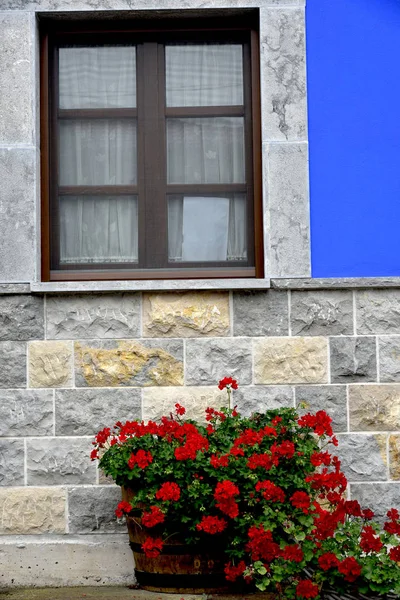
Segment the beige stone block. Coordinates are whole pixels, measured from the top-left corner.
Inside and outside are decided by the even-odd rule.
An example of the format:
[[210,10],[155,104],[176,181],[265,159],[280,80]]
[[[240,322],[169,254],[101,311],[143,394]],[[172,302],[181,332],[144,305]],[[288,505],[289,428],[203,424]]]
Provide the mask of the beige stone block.
[[190,337],[211,336],[216,337],[229,335],[230,329],[229,304],[229,295],[225,292],[195,292],[191,293],[175,293],[145,294],[143,298],[143,336],[148,337]]
[[73,355],[71,342],[57,341],[39,341],[29,343],[29,387],[38,388],[71,387],[73,383]]
[[328,356],[327,339],[320,337],[307,337],[279,338],[254,339],[254,379],[256,384],[271,384],[324,383],[328,382],[327,373],[327,364]]
[[0,534],[26,534],[57,533],[61,534],[66,532],[66,493],[62,488],[0,488]]
[[[186,408],[185,418],[190,418],[201,422],[205,422],[205,409],[210,406],[217,409],[228,405],[228,396],[226,390],[221,391],[216,387],[190,387],[174,388],[173,387],[164,389],[154,388],[146,388],[143,392],[142,410],[144,420],[158,420],[164,415],[168,416],[171,412],[175,414],[175,404],[178,403]],[[235,391],[233,394],[233,405]]]
[[395,431],[400,429],[400,384],[389,385],[349,385],[350,431]]
[[80,342],[75,342],[75,355],[76,385],[80,387],[152,386],[172,386],[183,385],[184,381],[183,364],[183,343],[179,340],[122,340],[118,341],[104,340],[106,341]]
[[389,435],[389,454],[390,478],[394,480],[400,480],[400,434],[395,435]]

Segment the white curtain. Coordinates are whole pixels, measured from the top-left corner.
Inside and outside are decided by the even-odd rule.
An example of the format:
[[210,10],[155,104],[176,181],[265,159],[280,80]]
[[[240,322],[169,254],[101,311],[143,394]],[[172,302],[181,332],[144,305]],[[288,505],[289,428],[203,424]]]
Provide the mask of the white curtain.
[[[66,264],[138,262],[138,231],[137,198],[133,196],[92,196],[61,196],[60,201],[60,263]],[[59,121],[59,181],[61,186],[85,185],[90,186],[137,184],[137,173],[136,121],[124,119],[64,119]],[[59,59],[60,108],[67,109],[136,107],[136,56],[134,47],[105,47],[86,48],[78,47],[60,48]]]

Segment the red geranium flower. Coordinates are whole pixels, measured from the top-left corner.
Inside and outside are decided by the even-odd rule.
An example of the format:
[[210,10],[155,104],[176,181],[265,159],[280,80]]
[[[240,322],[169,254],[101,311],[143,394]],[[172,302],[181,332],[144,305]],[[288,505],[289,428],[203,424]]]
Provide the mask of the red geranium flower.
[[267,481],[258,482],[255,487],[256,491],[262,491],[262,494],[265,500],[275,502],[284,502],[285,498],[284,491],[280,487],[275,485],[274,483],[269,480],[265,480]]
[[115,511],[117,518],[122,518],[124,514],[128,514],[132,509],[132,507],[130,503],[126,501],[120,501],[118,505],[116,510]]
[[151,453],[147,451],[140,449],[136,454],[132,453],[128,461],[128,465],[131,470],[137,465],[142,469],[144,469],[153,462],[153,457]]
[[390,559],[396,562],[400,562],[400,546],[396,546],[396,547],[391,548],[389,554]]
[[299,545],[295,544],[296,545],[288,545],[283,549],[282,553],[282,557],[286,560],[299,563],[303,560],[304,557],[303,552]]
[[201,530],[205,532],[211,534],[215,534],[220,533],[227,527],[227,522],[223,519],[218,517],[208,516],[203,516],[201,522],[196,525],[196,529]]
[[177,404],[176,402],[175,407],[176,414],[180,416],[185,414],[186,413],[186,409],[178,403]]
[[231,518],[236,518],[239,513],[239,509],[237,504],[234,499],[240,492],[238,487],[232,482],[228,480],[226,480],[217,483],[214,494],[214,497],[216,501],[216,507],[222,512]]
[[304,514],[308,514],[310,506],[310,497],[306,492],[300,491],[298,491],[294,493],[290,499],[290,501],[294,507],[298,508],[302,510]]
[[215,469],[222,467],[227,467],[229,463],[229,458],[226,454],[222,456],[212,455],[210,459],[210,463],[212,467],[217,468]]
[[277,557],[281,556],[281,551],[279,545],[273,541],[272,531],[264,529],[263,525],[249,527],[248,535],[249,539],[250,540],[246,546],[246,550],[250,552],[253,560],[264,560],[271,563]]
[[335,554],[328,552],[323,554],[318,558],[318,562],[321,568],[325,571],[329,570],[331,568],[336,567],[339,565],[339,561]]
[[226,377],[221,380],[220,381],[218,387],[221,391],[222,390],[229,386],[230,387],[235,390],[238,389],[238,384],[236,380],[231,378],[232,377]]
[[242,575],[246,568],[246,563],[245,565],[244,561],[240,561],[238,565],[234,566],[229,563],[225,566],[224,570],[225,574],[227,580],[233,582],[239,577]]
[[374,512],[372,510],[368,509],[364,509],[362,512],[362,517],[367,520],[371,520],[374,516]]
[[149,536],[141,546],[146,556],[150,558],[155,558],[159,555],[162,550],[163,546],[163,542],[161,538],[154,539]]
[[164,522],[165,518],[164,513],[156,506],[150,506],[150,512],[144,512],[141,519],[143,526],[150,528],[155,526],[160,523]]
[[399,519],[400,515],[398,510],[393,508],[387,512],[387,517],[392,520],[396,520]]
[[375,536],[375,531],[372,526],[365,526],[362,531],[360,541],[360,546],[363,551],[367,553],[372,552],[379,552],[383,548],[383,544],[380,539],[381,538]]
[[172,482],[165,482],[156,493],[155,495],[157,499],[167,501],[171,501],[175,502],[179,500],[181,492],[180,488],[176,483]]
[[317,585],[313,583],[309,580],[300,580],[296,587],[296,596],[302,598],[313,598],[317,597],[319,593],[319,589]]
[[361,573],[361,567],[354,557],[348,557],[339,563],[338,568],[339,572],[343,574],[346,581],[353,582],[358,578]]
[[93,449],[90,455],[90,457],[92,461],[99,458],[98,454],[98,450],[97,449]]

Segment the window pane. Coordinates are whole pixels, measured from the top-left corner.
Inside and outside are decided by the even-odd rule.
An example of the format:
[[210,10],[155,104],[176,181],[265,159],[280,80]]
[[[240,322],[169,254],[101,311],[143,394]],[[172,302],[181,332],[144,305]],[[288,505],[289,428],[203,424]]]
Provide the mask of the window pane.
[[236,193],[217,197],[168,195],[168,236],[169,260],[175,262],[235,261],[247,261],[246,220],[246,194]]
[[166,56],[166,92],[167,106],[208,106],[243,105],[243,77],[242,46],[229,44],[203,44],[199,45],[185,44],[183,45],[167,45],[165,50]]
[[138,262],[138,204],[136,196],[61,196],[60,201],[60,265],[128,262],[133,263]]
[[63,47],[59,49],[59,104],[61,109],[84,108],[123,108],[136,107],[136,56],[135,47],[111,46],[101,47]]
[[135,184],[137,169],[136,122],[132,120],[121,119],[99,120],[63,120],[59,122],[60,138],[60,146],[59,150],[60,158],[60,185],[64,186],[73,185],[102,185]]
[[242,117],[208,117],[206,118],[175,118],[167,119],[167,153],[168,183],[185,183],[189,184],[214,183],[245,183],[244,134],[244,121]]

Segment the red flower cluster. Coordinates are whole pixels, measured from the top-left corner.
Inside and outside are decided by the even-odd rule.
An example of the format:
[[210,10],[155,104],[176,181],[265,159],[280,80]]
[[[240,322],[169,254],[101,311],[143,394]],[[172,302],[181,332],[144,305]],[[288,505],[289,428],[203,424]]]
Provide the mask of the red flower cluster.
[[180,487],[174,482],[166,482],[161,485],[160,489],[156,492],[155,497],[160,500],[167,501],[171,501],[175,502],[179,500],[181,493]]
[[204,437],[196,430],[196,432],[192,432],[187,434],[185,443],[180,447],[176,448],[174,452],[175,458],[178,460],[189,460],[187,459],[195,460],[198,452],[203,450],[207,450],[209,446],[208,440]]
[[226,420],[226,416],[223,412],[218,411],[211,407],[207,407],[205,410],[206,416],[206,421],[209,421],[216,420],[218,417],[222,422]]
[[398,535],[400,535],[400,529],[399,516],[400,518],[399,511],[393,508],[387,512],[387,516],[390,520],[384,523],[384,530],[391,534]]
[[249,541],[246,546],[246,550],[250,552],[253,560],[264,560],[271,563],[275,558],[279,557],[281,553],[279,545],[273,541],[272,531],[263,529],[263,525],[249,527],[250,528],[248,532]]
[[155,538],[147,537],[145,541],[141,546],[145,554],[149,558],[155,558],[159,555],[162,550],[163,546],[163,542],[161,538]]
[[282,558],[289,561],[300,563],[303,559],[304,557],[303,552],[299,545],[295,544],[296,545],[289,545],[285,546],[282,552]]
[[228,387],[228,386],[235,390],[238,389],[238,385],[236,380],[231,378],[232,377],[226,377],[221,380],[220,381],[218,387],[221,391],[222,390]]
[[98,445],[99,447],[103,447],[104,445],[107,441],[111,434],[111,429],[106,427],[103,430],[99,431],[95,437],[95,441]]
[[296,596],[302,598],[308,599],[309,598],[316,598],[319,594],[319,589],[317,585],[313,583],[309,580],[300,580],[296,587]]
[[227,527],[227,522],[223,519],[218,517],[208,516],[203,516],[201,522],[196,525],[196,530],[203,531],[210,534],[215,534],[220,533]]
[[156,506],[150,506],[150,512],[143,512],[141,522],[146,527],[151,528],[163,522],[164,522],[165,518],[164,513]]
[[316,502],[314,502],[315,513],[314,520],[315,529],[313,531],[316,538],[320,540],[323,540],[333,536],[339,522],[344,522],[345,516],[344,504],[343,502],[338,505],[333,512],[325,510]]
[[178,416],[182,416],[183,415],[186,413],[186,409],[178,403],[176,403],[175,406],[175,411]]
[[339,563],[338,568],[339,572],[343,574],[346,581],[353,582],[360,576],[361,572],[361,567],[354,557],[348,557]]
[[294,457],[295,451],[295,446],[293,442],[289,440],[285,440],[278,446],[275,442],[271,447],[271,451],[274,455],[285,458],[290,459]]
[[222,512],[231,518],[235,518],[238,516],[239,512],[238,506],[235,500],[235,496],[239,495],[239,488],[232,482],[228,480],[224,480],[223,482],[218,482],[214,492],[214,497],[216,501],[216,507]]
[[263,453],[265,454],[254,454],[250,456],[248,460],[247,465],[252,471],[258,468],[262,468],[266,470],[270,470],[274,465],[277,466],[278,464],[278,459],[270,455]]
[[130,503],[126,501],[120,501],[118,505],[116,510],[115,511],[117,518],[122,518],[124,514],[128,514],[132,509],[132,507]]
[[314,430],[315,433],[320,436],[327,434],[331,438],[333,435],[333,431],[331,425],[332,419],[325,411],[319,410],[314,416],[309,413],[305,415],[298,420],[298,424],[302,427],[308,427]]
[[318,467],[322,465],[322,464],[326,466],[330,466],[331,462],[331,455],[327,452],[315,452],[310,456],[310,461],[313,466]]
[[280,487],[275,485],[274,483],[269,480],[258,482],[255,487],[256,491],[262,491],[262,495],[265,500],[275,502],[284,502],[285,498],[284,491]]
[[136,452],[136,456],[133,452],[128,461],[128,466],[132,470],[137,464],[139,468],[144,469],[153,462],[153,457],[151,453],[147,451],[141,449]]
[[375,531],[372,526],[365,526],[362,531],[360,541],[360,546],[363,551],[367,553],[372,552],[379,552],[383,548],[383,544],[381,541],[379,535],[377,538],[375,535]]
[[389,554],[390,559],[396,562],[400,562],[400,546],[397,546],[390,549]]
[[291,496],[290,501],[295,508],[298,508],[302,510],[304,514],[308,514],[311,500],[309,495],[305,492],[301,491],[297,491]]
[[226,565],[224,570],[227,581],[234,582],[239,577],[243,574],[246,568],[246,563],[245,565],[244,561],[240,561],[238,565],[234,566],[229,563]]
[[339,561],[335,554],[328,552],[323,554],[318,558],[318,562],[321,568],[325,571],[329,570],[331,568],[338,567],[339,563]]
[[360,505],[358,501],[356,500],[352,500],[350,501],[346,501],[344,502],[344,506],[346,514],[350,516],[361,517],[362,515],[362,510]]
[[229,456],[225,455],[220,456],[214,455],[212,455],[210,459],[210,463],[213,468],[216,468],[227,467],[229,463]]
[[97,449],[93,449],[90,454],[90,457],[92,461],[98,459],[99,457],[98,451]]

